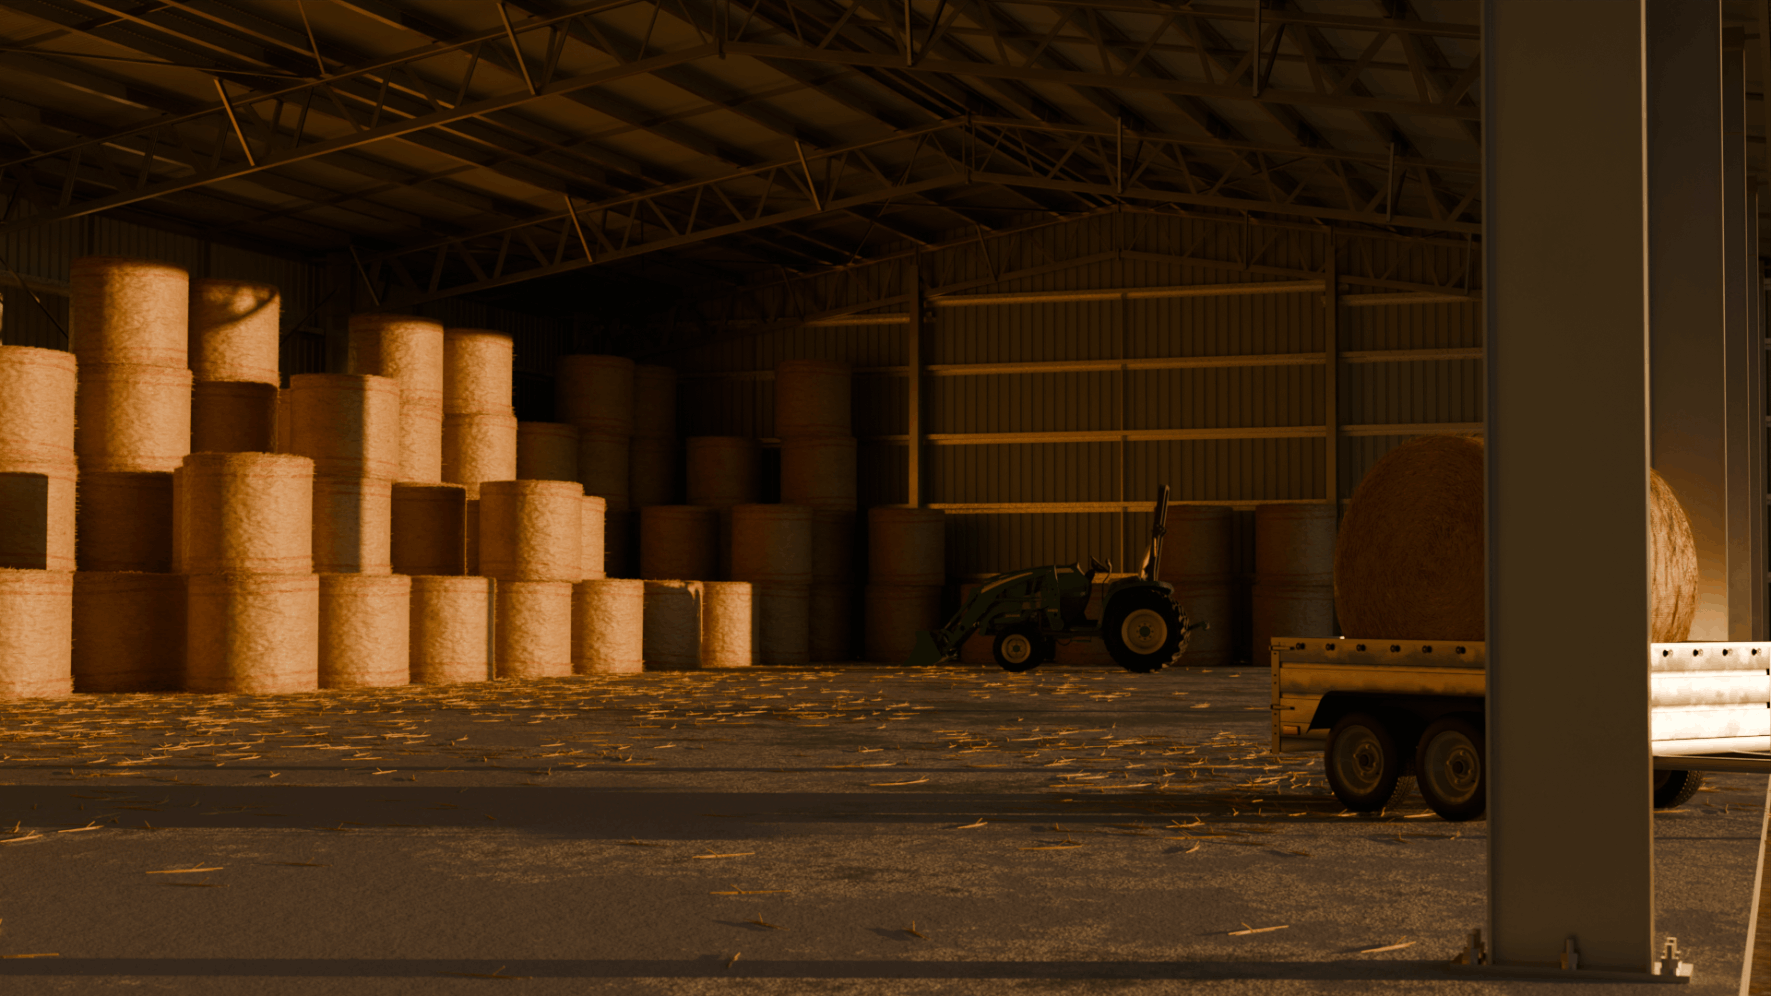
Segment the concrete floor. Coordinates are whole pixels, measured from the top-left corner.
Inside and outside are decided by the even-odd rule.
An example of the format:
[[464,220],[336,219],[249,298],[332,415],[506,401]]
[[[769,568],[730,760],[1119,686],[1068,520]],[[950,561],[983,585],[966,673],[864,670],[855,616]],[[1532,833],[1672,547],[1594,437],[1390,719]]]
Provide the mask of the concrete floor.
[[[1327,793],[1314,755],[1266,755],[1266,669],[1155,673],[1052,667],[1017,676],[990,669],[845,666],[654,674],[273,697],[92,696],[0,706],[0,993],[51,993],[118,989],[189,994],[466,993],[513,985],[528,993],[696,993],[742,989],[764,993],[1597,992],[1602,987],[1453,977],[1442,967],[1484,913],[1485,824],[1444,824],[1415,798],[1381,817],[1347,816]],[[1691,994],[1734,994],[1739,978],[1766,778],[1721,775],[1686,808],[1656,816],[1660,932],[1678,935],[1698,970]]]

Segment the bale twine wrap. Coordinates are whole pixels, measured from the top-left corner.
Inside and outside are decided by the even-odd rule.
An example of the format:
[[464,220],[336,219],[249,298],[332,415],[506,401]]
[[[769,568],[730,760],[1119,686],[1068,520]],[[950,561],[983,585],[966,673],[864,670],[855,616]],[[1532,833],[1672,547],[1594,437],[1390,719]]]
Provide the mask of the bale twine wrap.
[[464,501],[463,520],[463,552],[465,572],[470,575],[480,575],[480,501],[476,498],[469,498]]
[[[1469,436],[1426,436],[1401,444],[1376,463],[1355,490],[1343,517],[1335,548],[1334,593],[1341,632],[1351,638],[1482,640],[1485,636],[1483,441]],[[1687,639],[1695,607],[1697,573],[1688,519],[1674,492],[1657,473],[1650,472],[1650,504],[1652,642],[1678,642]]]
[[[1233,572],[1233,510],[1228,506],[1198,505],[1170,505],[1168,509],[1167,532],[1164,538],[1160,573],[1162,580],[1178,583],[1229,578]],[[1190,642],[1185,660],[1191,662],[1194,645]]]
[[856,514],[852,511],[834,509],[814,508],[811,523],[811,578],[814,585],[837,584],[852,584],[854,579],[855,526]]
[[576,426],[563,423],[519,421],[517,425],[517,450],[516,479],[578,481],[579,431]]
[[[170,573],[173,569],[173,473],[110,473],[96,472],[83,475],[79,482],[76,546],[79,571]],[[4,525],[0,525],[0,535],[4,535]]]
[[698,581],[670,580],[645,580],[644,585],[643,650],[646,670],[684,670],[699,668],[702,656],[702,583]]
[[699,436],[686,439],[686,486],[688,503],[715,507],[755,503],[759,497],[758,468],[760,449],[755,440],[742,437],[716,436]]
[[280,393],[276,385],[244,381],[198,381],[192,387],[190,452],[291,452],[289,448],[279,449],[278,421]]
[[582,577],[585,581],[605,577],[605,553],[606,501],[598,496],[586,495],[580,499],[581,519],[582,524],[581,535]]
[[[1258,665],[1270,661],[1270,649],[1274,639],[1336,637],[1334,588],[1332,584],[1290,584],[1282,582],[1257,582],[1251,589],[1251,664]],[[1192,657],[1191,647],[1187,656]]]
[[1255,513],[1255,565],[1257,579],[1262,583],[1292,585],[1311,585],[1332,584],[1337,510],[1334,504],[1268,504],[1257,506]]
[[279,382],[280,320],[281,299],[277,286],[243,281],[207,278],[190,280],[188,314],[188,360],[196,381],[255,382],[276,386]]
[[391,573],[392,482],[377,479],[315,476],[313,480],[313,521],[312,544],[314,571],[324,573],[385,575]]
[[945,513],[938,509],[875,507],[868,511],[869,580],[880,585],[941,586],[946,582],[945,548]]
[[231,573],[227,574],[193,574],[188,577],[187,648],[184,684],[185,691],[208,693],[265,694],[312,691],[318,688],[319,648],[319,577],[313,574]]
[[357,688],[402,686],[410,683],[410,652],[409,641],[412,580],[407,576],[321,573],[319,579],[319,687],[324,688]]
[[108,364],[81,362],[76,410],[75,448],[81,471],[172,471],[190,451],[191,433],[192,377],[190,370],[132,364]]
[[803,585],[811,583],[811,532],[812,510],[802,506],[762,504],[733,506],[732,580]]
[[258,453],[220,454],[198,453],[187,457],[179,481],[179,511],[184,539],[183,568],[191,574],[239,574],[304,575],[313,571],[313,486],[312,461],[302,456]]
[[755,616],[755,659],[757,663],[773,665],[794,665],[810,663],[810,585],[772,582],[752,582]]
[[67,696],[72,690],[72,624],[74,573],[67,571],[0,569],[0,699]]
[[625,579],[590,579],[573,586],[572,649],[573,672],[579,674],[628,674],[642,672],[644,659],[644,581]]
[[583,579],[582,531],[583,509],[581,488],[573,481],[491,481],[480,486],[479,573],[505,581],[577,582]]
[[702,582],[701,633],[701,650],[700,667],[707,668],[742,667],[753,665],[755,654],[754,642],[755,608],[753,588],[748,582]]
[[470,498],[477,498],[479,486],[482,482],[515,480],[517,471],[517,421],[513,415],[489,414],[453,414],[444,416],[442,480],[465,485]]
[[938,629],[941,625],[941,585],[925,585],[870,583],[864,588],[864,640],[867,661],[878,663],[905,663],[908,659],[918,631]]
[[775,434],[782,439],[828,436],[843,437],[852,436],[851,409],[851,370],[847,364],[828,360],[800,359],[780,362],[775,370]]
[[675,440],[676,432],[677,375],[673,367],[654,364],[635,365],[633,377],[633,423],[632,434],[637,438],[658,438]]
[[71,266],[69,321],[70,349],[83,367],[88,364],[129,364],[184,370],[188,368],[190,281],[186,270],[160,261],[101,256],[76,257]]
[[581,427],[579,443],[578,478],[586,494],[596,495],[607,499],[611,511],[624,511],[632,507],[630,497],[630,437],[600,430]]
[[409,681],[414,684],[441,684],[486,681],[490,670],[489,612],[493,582],[483,577],[445,576],[413,576],[411,582],[409,625]]
[[444,350],[443,405],[445,415],[463,413],[512,414],[514,340],[507,334],[491,330],[466,328],[450,328],[445,331]]
[[0,470],[38,472],[44,467],[71,468],[75,465],[75,438],[77,375],[75,356],[65,351],[23,346],[0,346]]
[[823,437],[783,437],[781,444],[781,492],[783,501],[818,508],[853,511],[857,506],[857,485],[856,440],[852,437],[827,436]]
[[629,358],[604,355],[567,355],[559,358],[555,366],[555,415],[559,420],[586,429],[626,437],[634,433],[635,364]]
[[455,576],[465,574],[464,540],[465,488],[459,485],[398,482],[391,485],[390,566],[394,573],[419,576]]
[[413,316],[385,314],[359,314],[350,316],[350,372],[390,377],[400,383],[400,480],[429,483],[442,481],[443,390],[444,372],[444,330],[438,322]]
[[716,510],[701,506],[654,505],[640,508],[640,578],[652,580],[669,579],[703,581],[713,579],[717,563],[718,524]]
[[634,436],[630,441],[629,458],[629,498],[634,507],[669,504],[674,500],[676,489],[676,445],[673,438]]
[[314,459],[316,475],[392,481],[400,477],[400,390],[398,382],[386,377],[349,374],[301,374],[290,377],[292,428],[291,443],[294,453]]
[[573,583],[561,581],[498,581],[495,586],[495,671],[498,678],[537,678],[570,676],[573,672]]
[[[1234,663],[1234,628],[1232,618],[1232,587],[1227,579],[1212,580],[1186,580],[1170,581],[1174,586],[1174,599],[1192,624],[1208,624],[1210,629],[1194,629],[1189,633],[1187,648],[1179,663],[1188,666],[1227,666]],[[1257,650],[1252,664],[1257,666],[1266,661]]]
[[76,474],[72,469],[60,470],[46,468],[47,473],[0,471],[0,567],[39,570],[74,570],[77,562]]
[[181,575],[162,573],[80,571],[73,576],[72,657],[73,690],[82,693],[118,693],[180,691],[185,657],[186,579]]
[[851,660],[853,655],[852,622],[855,606],[855,586],[844,583],[815,583],[809,587],[808,613],[809,617],[808,640],[808,653],[812,662],[841,662]]

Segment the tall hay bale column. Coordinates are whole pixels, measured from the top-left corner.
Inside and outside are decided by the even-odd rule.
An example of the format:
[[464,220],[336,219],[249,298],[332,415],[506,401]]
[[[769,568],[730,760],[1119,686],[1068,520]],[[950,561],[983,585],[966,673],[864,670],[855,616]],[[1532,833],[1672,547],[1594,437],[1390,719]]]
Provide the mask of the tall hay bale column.
[[845,364],[820,360],[789,360],[777,365],[775,381],[775,424],[781,447],[781,501],[813,509],[809,652],[813,661],[849,660],[854,656],[853,633],[855,594],[853,571],[857,501],[856,444],[851,423],[851,369]]
[[644,608],[645,582],[637,579],[588,579],[572,587],[572,671],[577,674],[630,674],[644,671]]
[[756,503],[759,499],[759,447],[756,441],[745,437],[707,436],[686,439],[686,496],[689,504],[715,508],[718,518],[716,577],[723,579],[731,577],[731,508],[736,505]]
[[484,577],[464,576],[411,576],[409,628],[409,680],[414,684],[443,684],[487,681],[491,668],[489,623],[493,581]]
[[414,316],[371,313],[351,315],[349,322],[350,372],[388,377],[400,384],[400,481],[422,483],[443,482],[444,329],[438,322]]
[[199,279],[190,281],[188,355],[194,381],[191,420],[191,452],[272,452],[275,447],[281,300],[277,286],[223,279]]
[[1333,504],[1270,504],[1258,506],[1255,513],[1255,582],[1251,595],[1252,634],[1251,663],[1257,665],[1268,661],[1270,642],[1276,637],[1335,637],[1333,581],[1337,510]]
[[66,696],[72,691],[72,659],[73,571],[0,569],[0,700]]
[[444,378],[443,479],[467,486],[469,499],[477,498],[480,484],[490,481],[510,481],[518,478],[518,427],[511,399],[514,341],[507,335],[487,329],[447,329],[444,344]]
[[69,571],[76,567],[76,399],[78,378],[76,357],[67,352],[23,346],[0,346],[0,568]]
[[358,688],[400,686],[410,683],[410,618],[412,579],[401,574],[319,573],[319,682],[321,688]]
[[941,594],[945,579],[945,513],[939,509],[879,507],[868,510],[869,580],[864,598],[865,651],[868,661],[900,663],[908,658],[917,631],[937,629],[941,624]]
[[809,592],[812,567],[812,508],[788,505],[753,504],[733,506],[733,580],[751,583],[755,608],[755,659],[761,664],[803,664],[809,662]]
[[560,357],[555,370],[555,418],[580,429],[578,475],[585,494],[605,498],[604,569],[609,576],[624,577],[630,572],[631,442],[634,433],[635,363],[626,357],[586,354]]
[[400,388],[396,381],[381,376],[342,374],[303,374],[290,378],[293,452],[314,460],[313,536],[315,569],[323,573],[391,573],[392,483],[401,468]]
[[703,669],[751,666],[755,658],[755,605],[753,587],[748,582],[702,582],[700,665]]
[[[1233,557],[1233,510],[1227,506],[1197,505],[1171,505],[1168,510],[1168,531],[1164,539],[1160,579],[1173,585],[1175,600],[1187,614],[1191,624],[1208,623],[1209,629],[1195,629],[1188,635],[1188,647],[1180,662],[1184,665],[1206,667],[1226,666],[1234,662],[1232,613]],[[1257,651],[1255,664],[1264,662]]]
[[498,677],[528,678],[569,676],[573,669],[573,586],[583,580],[582,532],[583,506],[581,487],[574,481],[492,481],[482,485],[479,510],[481,572],[496,580],[494,623],[495,666]]

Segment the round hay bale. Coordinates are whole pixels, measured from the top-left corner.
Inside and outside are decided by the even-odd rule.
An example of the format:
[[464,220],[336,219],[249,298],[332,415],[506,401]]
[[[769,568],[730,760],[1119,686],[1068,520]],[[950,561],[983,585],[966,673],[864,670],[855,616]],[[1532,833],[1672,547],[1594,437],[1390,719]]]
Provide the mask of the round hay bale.
[[498,581],[495,585],[495,621],[494,626],[495,672],[498,678],[539,678],[568,676],[573,673],[572,648],[573,583],[550,581]]
[[516,480],[517,421],[513,415],[491,414],[453,414],[444,416],[442,442],[442,476],[444,481],[465,485],[470,498],[477,498],[480,484],[489,481]]
[[[173,473],[110,473],[96,472],[82,475],[78,483],[78,506],[75,535],[79,571],[170,573],[173,567]],[[0,537],[5,535],[4,517],[0,515]]]
[[798,359],[777,363],[775,375],[775,435],[782,439],[813,437],[846,437],[852,435],[851,410],[851,370],[847,364],[830,360]]
[[604,558],[605,554],[606,500],[596,496],[587,495],[582,497],[580,506],[582,527],[581,532],[582,576],[584,580],[602,579],[606,575]]
[[811,521],[811,577],[813,585],[850,585],[854,581],[855,523],[856,516],[853,511],[819,508],[814,508]]
[[637,438],[658,438],[674,440],[676,433],[676,370],[668,366],[649,364],[639,364],[634,367],[633,394],[634,417],[632,433]]
[[623,579],[592,579],[573,585],[572,610],[572,672],[579,674],[632,674],[644,671],[644,623],[645,581]]
[[631,436],[634,430],[635,363],[626,357],[602,355],[567,355],[559,358],[555,365],[555,415],[559,420],[586,429],[624,437]]
[[490,649],[489,630],[492,581],[481,577],[445,576],[413,576],[411,580],[409,627],[410,660],[409,679],[412,684],[443,684],[487,681],[490,670]]
[[72,468],[60,470],[45,467],[46,473],[0,472],[0,567],[39,570],[74,570],[77,562],[76,475]]
[[576,582],[582,580],[582,492],[574,481],[489,481],[481,486],[479,513],[479,540],[480,574],[505,581],[544,582]]
[[190,280],[188,348],[189,364],[197,382],[255,382],[275,386],[279,383],[280,317],[280,292],[276,286],[242,281],[206,278]]
[[445,331],[444,354],[444,414],[513,414],[513,369],[514,341],[510,335],[486,329],[450,328]]
[[875,507],[868,512],[869,580],[876,584],[894,586],[942,586],[946,580],[945,549],[945,512],[936,509]]
[[190,574],[310,574],[313,569],[313,461],[301,456],[253,453],[219,454],[198,453],[187,457],[178,483],[179,519],[183,534],[183,566]]
[[939,629],[943,621],[941,617],[942,586],[870,583],[864,589],[864,635],[866,660],[876,663],[902,664],[908,661],[918,631]]
[[191,409],[191,452],[278,452],[277,418],[280,392],[274,384],[242,381],[196,381],[193,386]]
[[563,423],[519,421],[517,425],[517,449],[516,480],[539,480],[578,481],[578,461],[579,431],[576,426]]
[[689,504],[723,506],[754,503],[759,499],[758,465],[761,451],[755,440],[742,437],[718,436],[699,436],[686,439],[686,480],[687,500]]
[[810,663],[809,639],[810,631],[810,585],[770,581],[753,584],[753,601],[755,612],[755,658],[757,663],[768,665],[794,665]]
[[827,436],[823,437],[783,437],[781,444],[781,493],[783,502],[816,508],[854,511],[857,506],[857,444],[854,437]]
[[186,580],[182,575],[159,573],[81,571],[73,575],[72,656],[73,690],[80,693],[121,693],[178,691],[181,686],[185,656]]
[[[1174,600],[1186,614],[1191,624],[1209,623],[1209,629],[1193,629],[1188,636],[1187,648],[1179,663],[1186,666],[1199,667],[1227,666],[1234,663],[1232,612],[1232,589],[1227,580],[1174,581]],[[1258,666],[1266,659],[1257,654],[1254,664]]]
[[192,379],[190,370],[132,364],[81,363],[76,406],[75,450],[81,471],[168,472],[177,467],[189,450],[191,438]]
[[[1344,515],[1336,544],[1334,574],[1335,606],[1342,633],[1350,637],[1478,641],[1485,638],[1483,441],[1469,436],[1427,436],[1401,444],[1378,461],[1358,485]],[[1695,608],[1697,574],[1688,518],[1673,491],[1657,473],[1650,472],[1652,641],[1677,642],[1687,639]]]
[[809,589],[808,613],[809,617],[808,642],[808,654],[812,662],[846,662],[853,659],[852,623],[855,609],[855,586],[845,583],[815,583]]
[[1257,665],[1270,660],[1270,649],[1274,640],[1295,637],[1316,638],[1337,636],[1334,624],[1335,599],[1333,586],[1329,584],[1294,584],[1258,582],[1252,587],[1251,598],[1252,640],[1251,647],[1251,664]]
[[316,475],[313,480],[313,547],[314,571],[323,573],[385,575],[391,573],[392,483],[386,480]]
[[429,483],[442,481],[443,425],[444,331],[440,323],[419,317],[376,313],[352,315],[349,322],[350,372],[389,377],[400,383],[400,480]]
[[392,481],[400,477],[400,390],[397,381],[382,376],[343,374],[301,374],[290,377],[291,445],[294,453],[314,459],[316,475]]
[[629,455],[629,499],[634,507],[671,504],[675,496],[676,470],[676,446],[673,438],[636,436],[630,440]]
[[811,528],[812,510],[803,506],[764,504],[732,506],[732,560],[731,579],[756,583],[769,582],[802,586],[810,583],[812,576]]
[[185,691],[205,693],[266,694],[312,691],[318,688],[319,648],[319,578],[312,574],[191,574],[188,579]]
[[755,608],[752,586],[744,582],[710,582],[702,582],[701,668],[750,667],[754,660],[754,622]]
[[409,634],[412,580],[407,576],[320,573],[319,578],[319,682],[321,688],[360,688],[402,686],[410,683]]
[[643,647],[646,670],[686,670],[699,668],[701,660],[702,586],[700,581],[668,580],[645,580]]
[[463,521],[463,543],[464,569],[468,575],[480,575],[480,517],[479,513],[480,503],[478,498],[469,498],[464,502]]
[[37,472],[46,467],[71,468],[75,463],[75,436],[77,373],[75,356],[65,351],[22,346],[0,346],[0,470]]
[[[1167,532],[1164,539],[1160,572],[1162,580],[1173,582],[1200,582],[1228,578],[1232,573],[1233,511],[1229,506],[1198,505],[1171,505],[1168,509]],[[1194,648],[1190,642],[1186,660],[1191,663]]]
[[0,700],[66,696],[72,691],[72,652],[73,572],[63,571],[0,569]]
[[1331,504],[1260,504],[1255,511],[1255,558],[1256,576],[1260,582],[1277,585],[1309,585],[1332,584],[1333,579],[1337,508]]
[[88,364],[128,364],[187,370],[190,284],[187,270],[161,261],[90,255],[73,260],[70,279],[69,333],[70,349],[83,367]]
[[713,577],[717,561],[717,516],[714,509],[698,506],[654,505],[640,509],[640,576],[645,579],[709,580]]
[[465,574],[464,543],[465,487],[459,485],[406,483],[402,482],[391,486],[390,567],[394,573],[418,576],[455,576]]
[[632,507],[630,497],[630,436],[581,427],[579,445],[578,478],[586,494],[604,497],[611,511],[625,511]]

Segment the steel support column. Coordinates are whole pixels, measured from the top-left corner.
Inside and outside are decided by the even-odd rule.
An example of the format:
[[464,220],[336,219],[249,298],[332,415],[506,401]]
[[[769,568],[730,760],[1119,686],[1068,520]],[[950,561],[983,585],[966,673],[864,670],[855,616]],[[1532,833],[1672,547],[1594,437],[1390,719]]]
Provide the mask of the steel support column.
[[1732,29],[1723,54],[1723,237],[1727,461],[1726,495],[1729,640],[1746,641],[1759,638],[1765,598],[1763,542],[1764,492],[1761,473],[1764,426],[1759,399],[1760,364],[1764,346],[1750,323],[1753,297],[1760,293],[1755,246],[1747,242],[1750,200],[1745,153],[1744,53],[1740,29]]
[[1639,2],[1485,0],[1483,42],[1487,388],[1487,712],[1490,944],[1495,964],[1554,968],[1572,938],[1582,967],[1646,972],[1652,956],[1654,899],[1649,738],[1648,330],[1644,105],[1644,10]]
[[909,369],[907,407],[908,464],[907,469],[907,504],[914,508],[923,506],[923,407],[922,390],[924,375],[923,345],[925,326],[929,318],[926,308],[920,254],[913,252],[907,263],[909,270],[911,319],[906,328],[906,362]]

